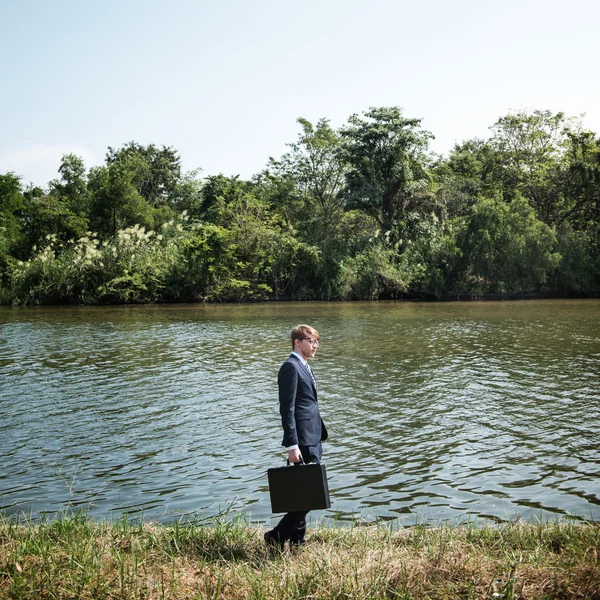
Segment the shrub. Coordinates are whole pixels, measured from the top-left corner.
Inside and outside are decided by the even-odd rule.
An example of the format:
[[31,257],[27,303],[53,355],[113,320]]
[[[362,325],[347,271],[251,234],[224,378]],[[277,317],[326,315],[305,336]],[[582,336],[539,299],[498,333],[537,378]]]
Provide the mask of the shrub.
[[168,278],[178,260],[180,254],[175,234],[180,226],[172,222],[166,225],[163,235],[148,231],[138,225],[118,231],[115,236],[101,244],[95,233],[90,233],[74,242],[60,243],[55,235],[46,236],[44,247],[37,250],[29,261],[17,263],[12,272],[8,295],[13,304],[72,303],[90,304],[101,303],[153,302],[160,300]]

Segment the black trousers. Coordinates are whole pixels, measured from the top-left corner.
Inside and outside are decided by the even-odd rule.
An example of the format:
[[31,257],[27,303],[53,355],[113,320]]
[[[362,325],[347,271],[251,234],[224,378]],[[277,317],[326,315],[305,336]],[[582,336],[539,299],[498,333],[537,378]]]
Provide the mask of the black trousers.
[[[306,518],[308,511],[290,512],[285,514],[273,531],[274,531],[280,541],[285,541],[289,540],[292,543],[300,543],[304,541],[306,529]],[[317,446],[298,446],[305,463],[315,462],[320,464],[322,456],[322,446],[320,442]]]

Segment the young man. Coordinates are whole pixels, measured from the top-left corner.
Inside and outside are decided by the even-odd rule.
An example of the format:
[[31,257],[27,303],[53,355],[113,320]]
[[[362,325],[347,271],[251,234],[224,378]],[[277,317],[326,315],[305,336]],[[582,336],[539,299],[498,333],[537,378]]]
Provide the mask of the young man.
[[[280,411],[284,433],[282,445],[287,449],[289,462],[320,462],[322,455],[322,443],[328,436],[326,428],[321,418],[317,402],[317,385],[316,380],[307,361],[315,356],[320,340],[317,330],[307,325],[299,325],[291,331],[292,353],[279,369],[278,380]],[[268,545],[283,549],[285,542],[289,540],[291,546],[303,545],[306,528],[306,512],[292,512],[286,514],[275,528],[265,533],[264,538]]]

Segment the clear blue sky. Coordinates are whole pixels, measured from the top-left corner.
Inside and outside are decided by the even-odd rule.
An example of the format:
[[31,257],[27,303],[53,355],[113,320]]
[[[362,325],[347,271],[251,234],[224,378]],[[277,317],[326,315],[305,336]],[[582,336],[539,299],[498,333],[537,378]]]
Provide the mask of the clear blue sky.
[[62,154],[72,152],[84,158],[87,167],[103,163],[108,146],[119,147],[128,141],[171,146],[180,152],[185,171],[202,167],[204,176],[220,173],[248,178],[265,167],[269,156],[279,157],[298,136],[298,116],[314,121],[326,116],[336,128],[344,124],[349,116],[375,106],[402,106],[407,117],[422,118],[422,126],[435,134],[431,149],[445,155],[457,141],[489,135],[489,126],[511,110],[542,109],[574,116],[587,112],[583,125],[600,134],[600,84],[598,76],[600,4],[597,0],[445,0],[254,0],[0,0],[0,174],[10,170],[42,186],[56,176]]

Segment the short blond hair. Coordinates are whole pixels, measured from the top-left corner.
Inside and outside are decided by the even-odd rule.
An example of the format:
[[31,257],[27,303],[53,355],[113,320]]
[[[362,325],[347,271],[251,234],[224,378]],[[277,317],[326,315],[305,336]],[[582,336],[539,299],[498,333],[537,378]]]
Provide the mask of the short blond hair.
[[311,336],[318,341],[320,338],[318,331],[312,327],[308,325],[302,324],[303,325],[298,325],[292,329],[291,333],[291,337],[292,349],[295,349],[295,340],[300,340],[309,336]]

